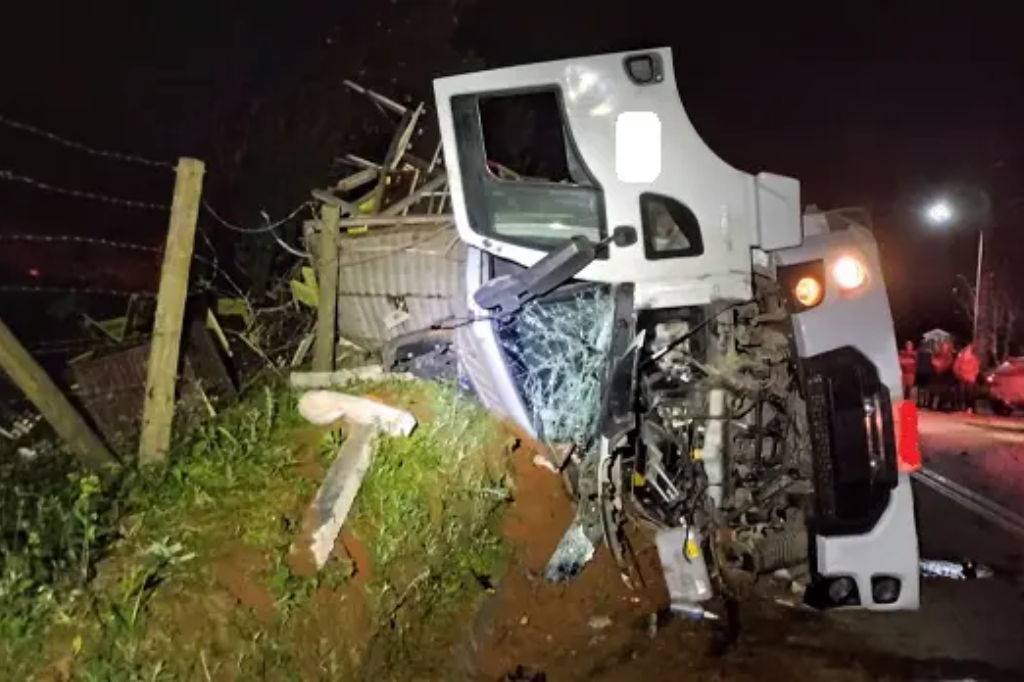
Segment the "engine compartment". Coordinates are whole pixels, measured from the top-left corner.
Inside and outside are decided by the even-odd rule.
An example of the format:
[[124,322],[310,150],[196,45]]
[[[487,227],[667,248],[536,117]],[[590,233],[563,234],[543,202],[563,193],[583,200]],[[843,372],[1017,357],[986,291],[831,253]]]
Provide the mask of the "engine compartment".
[[790,348],[787,317],[774,282],[763,281],[753,302],[639,312],[636,329],[646,337],[638,364],[636,400],[639,427],[622,453],[622,496],[625,513],[656,534],[683,527],[701,539],[711,578],[721,594],[740,596],[766,575],[777,574],[801,590],[810,580],[808,519],[812,512],[812,461],[805,409]]

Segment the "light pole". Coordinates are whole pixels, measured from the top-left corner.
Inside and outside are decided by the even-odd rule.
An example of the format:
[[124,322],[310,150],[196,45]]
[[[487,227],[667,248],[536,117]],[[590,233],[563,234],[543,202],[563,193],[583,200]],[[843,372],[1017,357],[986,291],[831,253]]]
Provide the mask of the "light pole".
[[[985,357],[984,339],[980,339],[980,327],[982,308],[981,302],[983,282],[984,237],[985,227],[984,223],[979,227],[978,238],[976,276],[973,309],[973,323],[972,336],[976,351],[981,359]],[[948,200],[940,198],[927,205],[924,212],[927,220],[934,225],[948,225],[956,221],[958,212]]]

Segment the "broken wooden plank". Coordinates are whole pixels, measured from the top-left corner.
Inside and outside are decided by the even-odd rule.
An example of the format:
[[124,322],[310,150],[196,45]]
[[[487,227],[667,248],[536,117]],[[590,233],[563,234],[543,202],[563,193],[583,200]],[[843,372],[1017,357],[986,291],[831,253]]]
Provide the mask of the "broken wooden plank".
[[336,206],[341,214],[350,215],[355,215],[359,213],[357,205],[339,198],[330,191],[322,189],[315,189],[311,191],[311,196],[322,203],[333,206]]
[[106,466],[116,462],[110,452],[43,369],[39,366],[6,325],[0,319],[0,367],[36,408],[63,441],[67,443],[73,454],[89,469],[104,471]]
[[347,192],[369,183],[377,179],[379,175],[378,170],[373,168],[365,168],[344,178],[337,182],[334,188],[336,191]]
[[392,138],[389,148],[382,164],[381,173],[374,195],[374,209],[379,211],[382,205],[389,174],[397,167],[406,150],[424,109],[422,103],[413,110],[405,113],[395,134]]
[[345,155],[344,160],[356,166],[366,169],[371,169],[379,171],[381,168],[381,164],[369,160],[357,155],[349,153]]
[[386,108],[399,115],[405,115],[408,110],[405,106],[383,95],[350,80],[346,79],[343,84],[358,93],[364,95]]
[[415,191],[407,197],[393,204],[379,214],[382,216],[397,216],[423,199],[426,193],[435,191],[444,185],[447,181],[446,175],[440,174],[421,185],[419,189]]

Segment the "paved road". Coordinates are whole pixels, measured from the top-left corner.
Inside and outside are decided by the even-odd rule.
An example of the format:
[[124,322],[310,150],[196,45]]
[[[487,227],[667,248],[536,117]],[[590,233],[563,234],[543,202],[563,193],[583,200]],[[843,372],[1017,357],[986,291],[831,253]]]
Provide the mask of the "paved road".
[[920,419],[920,427],[925,467],[935,472],[988,497],[1020,515],[1024,515],[1024,420],[976,419],[960,414],[942,414],[923,412]]
[[[922,557],[941,559],[970,558],[995,568],[995,579],[967,581],[927,580],[922,587],[922,608],[919,612],[882,616],[856,613],[843,616],[843,621],[863,638],[872,650],[902,659],[929,661],[930,665],[911,666],[911,677],[922,679],[1024,680],[1024,540],[919,481],[914,484]],[[1024,433],[970,424],[964,415],[923,414],[920,421],[925,468],[1020,514],[1024,514]]]

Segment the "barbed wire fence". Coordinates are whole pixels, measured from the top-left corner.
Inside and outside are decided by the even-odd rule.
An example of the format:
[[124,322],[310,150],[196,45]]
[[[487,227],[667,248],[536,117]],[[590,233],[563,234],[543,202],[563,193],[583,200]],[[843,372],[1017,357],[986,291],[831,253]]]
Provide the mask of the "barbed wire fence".
[[[64,186],[0,167],[0,181],[20,185],[32,190],[125,209],[170,214],[170,204],[131,197],[115,196],[91,189]],[[149,158],[143,155],[103,149],[74,140],[30,124],[0,115],[0,126],[102,160],[136,165],[158,171],[175,170],[177,165],[170,161]],[[153,257],[157,270],[164,253],[163,245],[139,243],[81,234],[0,233],[0,243],[22,243],[46,246],[64,245],[131,252]],[[45,295],[70,294],[95,297],[156,298],[156,289],[126,289],[94,283],[86,284],[48,283],[33,281],[20,283],[0,283],[0,294],[36,294]],[[302,201],[280,219],[274,220],[263,214],[264,224],[253,227],[241,226],[225,217],[204,197],[201,203],[202,212],[216,225],[235,233],[256,235],[270,234],[281,248],[296,257],[309,256],[305,252],[295,249],[282,240],[277,231],[313,206],[311,201]],[[233,296],[241,297],[251,307],[244,291],[220,263],[218,251],[207,230],[198,225],[197,236],[207,254],[192,253],[192,260],[209,268],[211,277],[195,284],[188,294],[195,295],[203,291],[216,290],[218,281],[224,284]],[[69,352],[88,345],[77,342],[51,344],[57,347],[67,347]],[[58,354],[54,349],[36,345],[40,354]],[[109,346],[109,339],[96,338],[96,347]]]
[[[28,232],[0,233],[0,254],[14,244],[64,251],[62,264],[71,262],[82,250],[118,252],[152,260],[154,274],[162,272],[170,243],[164,243],[175,214],[172,204],[152,199],[104,192],[75,181],[73,186],[20,170],[12,159],[5,159],[0,151],[0,184],[19,188],[12,191],[37,192],[119,210],[136,211],[158,217],[163,228],[148,234],[158,235],[159,244],[148,241],[140,230],[139,238],[115,239],[103,234],[89,234],[77,229],[55,234]],[[158,295],[155,278],[152,286],[111,285],[114,281],[95,274],[73,278],[68,267],[44,273],[33,267],[13,281],[0,281],[0,295],[48,296],[68,295],[136,300],[156,299]],[[153,334],[128,324],[132,317],[126,312],[123,326],[111,333],[99,323],[86,326],[86,335],[44,339],[29,344],[24,350],[39,362],[63,362],[67,369],[96,350],[136,348],[156,339]],[[107,163],[122,164],[159,173],[170,171],[181,181],[180,163],[117,151],[103,149],[68,138],[36,126],[0,115],[0,127]],[[186,298],[212,291],[221,294],[220,286],[226,286],[227,296],[240,298],[252,313],[253,307],[248,296],[220,263],[217,246],[201,222],[196,223],[196,243],[185,259],[204,268],[189,268],[190,280]],[[277,232],[313,205],[306,199],[275,221],[261,211],[262,223],[251,228],[232,221],[200,195],[197,210],[214,226],[237,234],[270,235],[278,245],[297,258],[306,254],[289,246]],[[147,391],[144,371],[132,373],[130,381],[94,381],[82,386],[71,380],[62,390],[81,403],[120,395],[138,410],[138,398]],[[183,378],[173,369],[162,370],[163,380],[174,384]],[[0,387],[13,383],[26,388],[16,377],[0,372]],[[3,391],[4,395],[22,396],[20,391]],[[78,372],[66,371],[69,378]]]

